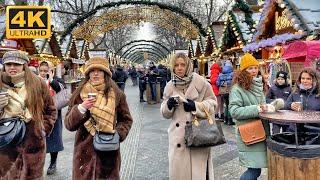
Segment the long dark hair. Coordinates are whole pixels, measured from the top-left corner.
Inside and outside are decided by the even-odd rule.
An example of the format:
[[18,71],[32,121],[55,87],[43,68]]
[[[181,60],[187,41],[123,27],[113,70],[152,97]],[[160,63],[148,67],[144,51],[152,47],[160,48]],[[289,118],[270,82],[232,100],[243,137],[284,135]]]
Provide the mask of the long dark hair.
[[[77,102],[75,102],[79,95],[80,95],[81,91],[85,84],[89,81],[90,77],[89,76],[90,72],[89,71],[88,75],[85,76],[85,79],[83,79],[79,86],[74,92],[72,95],[71,99],[70,100],[69,105],[73,105]],[[105,71],[104,73],[104,79],[105,85],[104,94],[107,94],[112,86],[112,82],[113,83],[111,78]]]

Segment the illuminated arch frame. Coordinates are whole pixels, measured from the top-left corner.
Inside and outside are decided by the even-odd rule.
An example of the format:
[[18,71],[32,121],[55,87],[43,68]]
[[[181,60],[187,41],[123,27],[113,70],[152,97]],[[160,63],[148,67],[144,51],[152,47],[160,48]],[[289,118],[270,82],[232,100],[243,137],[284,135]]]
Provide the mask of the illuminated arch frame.
[[[178,7],[162,3],[157,2],[143,1],[119,1],[121,2],[116,2],[106,3],[102,5],[97,6],[96,8],[86,13],[82,16],[78,18],[66,28],[61,37],[61,42],[65,37],[66,35],[71,33],[75,27],[84,23],[86,19],[91,17],[95,14],[100,10],[106,8],[118,7],[122,5],[138,5],[155,6],[159,7],[161,9],[166,9],[178,14],[185,18],[186,18],[191,21],[192,24],[198,29],[200,34],[206,37],[206,33],[201,24],[198,20],[194,19],[191,14],[186,13]],[[53,10],[52,10],[52,12],[58,12]]]

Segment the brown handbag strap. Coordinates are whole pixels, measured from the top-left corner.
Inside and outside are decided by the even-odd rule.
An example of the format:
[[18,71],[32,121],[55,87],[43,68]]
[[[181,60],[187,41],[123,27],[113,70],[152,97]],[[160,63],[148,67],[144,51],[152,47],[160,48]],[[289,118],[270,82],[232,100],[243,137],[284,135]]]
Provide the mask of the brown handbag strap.
[[212,117],[208,111],[205,107],[205,106],[202,102],[201,105],[203,111],[204,111],[207,117],[206,117],[209,123],[212,124],[216,122],[212,119]]

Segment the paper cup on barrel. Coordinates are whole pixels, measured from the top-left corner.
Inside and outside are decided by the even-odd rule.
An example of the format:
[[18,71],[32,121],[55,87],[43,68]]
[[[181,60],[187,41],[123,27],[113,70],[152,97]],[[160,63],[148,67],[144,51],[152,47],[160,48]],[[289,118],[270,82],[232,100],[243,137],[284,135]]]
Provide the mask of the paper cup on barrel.
[[298,106],[298,111],[302,111],[303,109],[302,102],[295,102]]

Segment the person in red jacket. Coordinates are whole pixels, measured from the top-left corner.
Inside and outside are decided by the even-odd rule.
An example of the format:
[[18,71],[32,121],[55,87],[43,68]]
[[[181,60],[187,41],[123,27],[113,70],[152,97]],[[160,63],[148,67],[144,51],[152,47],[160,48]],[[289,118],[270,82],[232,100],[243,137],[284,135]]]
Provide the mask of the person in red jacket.
[[215,112],[216,113],[215,116],[216,118],[223,119],[223,104],[221,96],[219,94],[219,88],[216,83],[216,82],[218,78],[220,72],[221,74],[222,69],[221,68],[221,62],[219,61],[215,63],[210,67],[211,73],[210,80],[213,91],[216,97],[217,97],[218,107]]

